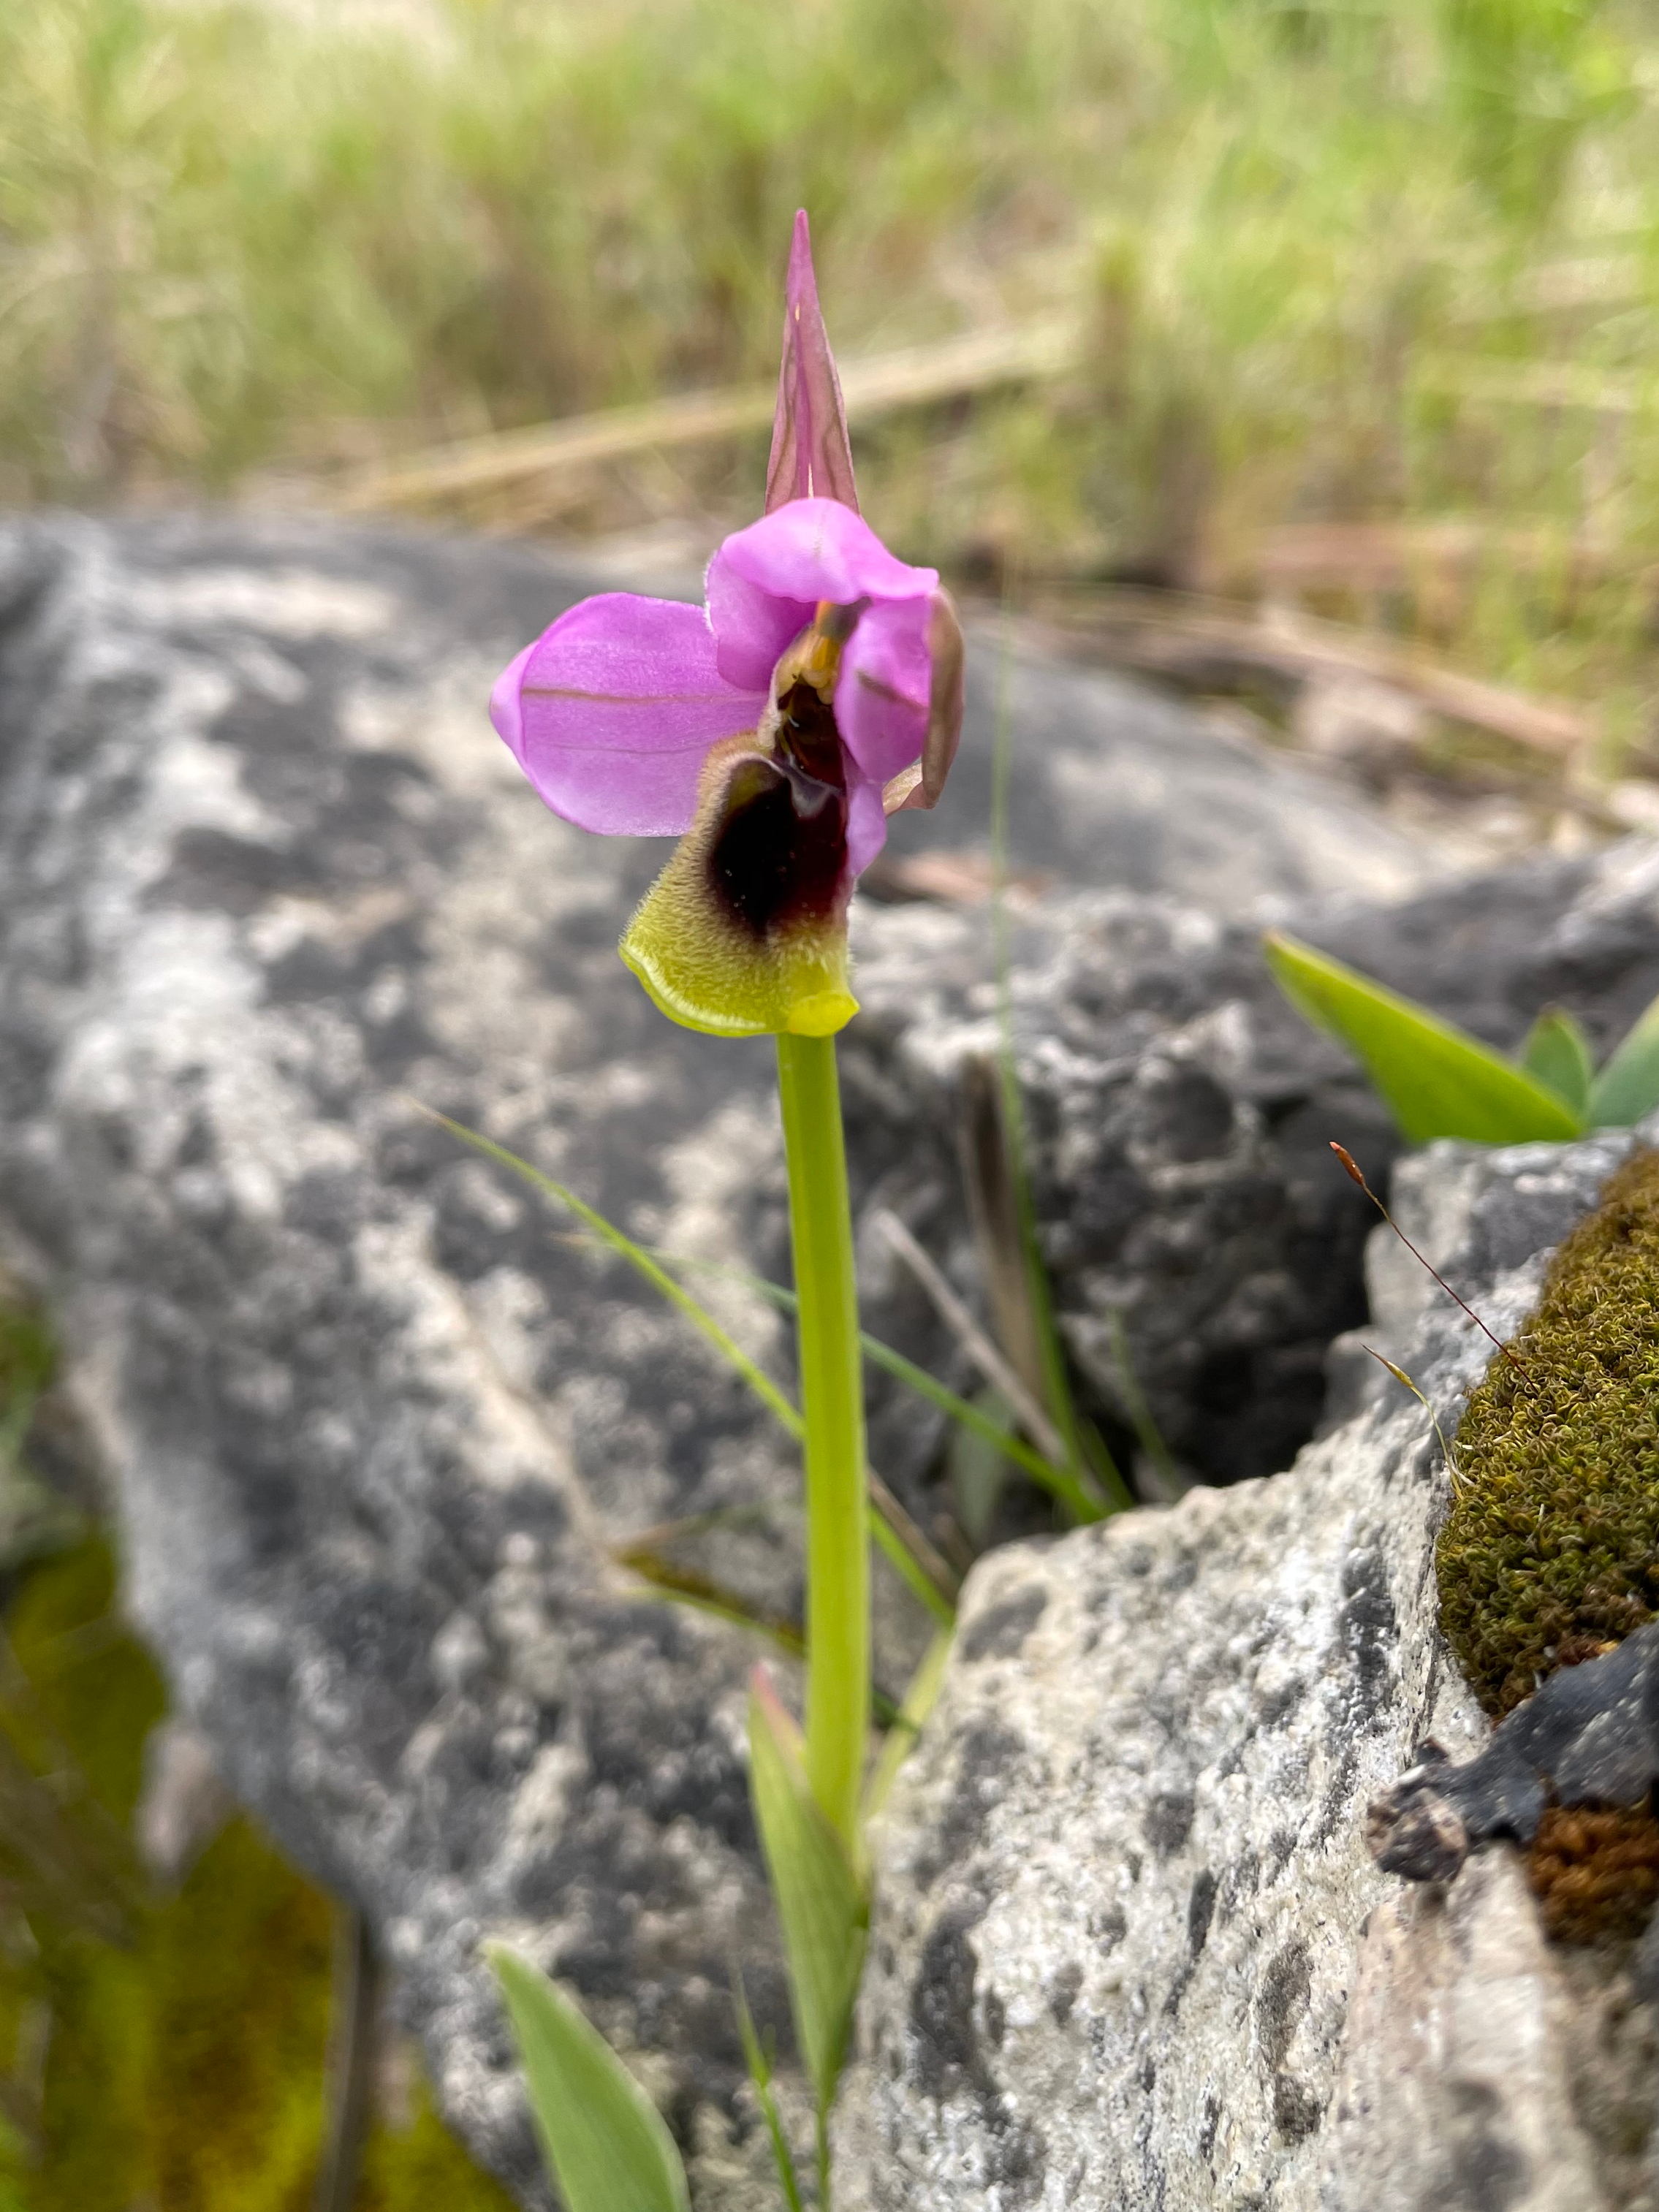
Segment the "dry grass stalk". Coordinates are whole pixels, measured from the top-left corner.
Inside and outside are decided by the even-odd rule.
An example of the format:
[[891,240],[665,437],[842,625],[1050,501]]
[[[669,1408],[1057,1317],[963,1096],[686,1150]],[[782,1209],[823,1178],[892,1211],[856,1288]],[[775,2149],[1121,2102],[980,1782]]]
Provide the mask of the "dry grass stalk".
[[[652,450],[705,443],[763,429],[771,422],[776,395],[774,383],[694,392],[449,443],[394,464],[351,472],[330,489],[331,503],[348,513],[404,507],[504,490],[524,482],[574,472]],[[1062,374],[1077,365],[1081,341],[1078,324],[1067,319],[970,332],[949,339],[842,362],[842,380],[848,418],[865,419],[901,407],[930,404],[1010,383]]]
[[1274,608],[1252,611],[1194,598],[1146,592],[1113,591],[1094,595],[1060,617],[1071,636],[1083,635],[1109,662],[1198,689],[1216,689],[1227,678],[1252,678],[1291,684],[1356,675],[1395,690],[1444,719],[1491,732],[1534,751],[1561,757],[1577,755],[1591,745],[1595,732],[1591,718],[1576,708],[1425,662],[1382,635]]
[[1422,359],[1413,368],[1412,380],[1417,388],[1453,398],[1527,407],[1569,408],[1615,415],[1633,415],[1650,410],[1656,400],[1656,385],[1650,374],[1603,368],[1592,363],[1559,360],[1502,362],[1447,359]]
[[872,1224],[910,1271],[961,1347],[988,1383],[1001,1393],[1018,1422],[1039,1449],[1057,1466],[1066,1464],[1066,1444],[1054,1422],[1010,1361],[973,1319],[966,1306],[906,1225],[889,1210],[880,1209],[872,1217]]
[[1609,538],[1548,522],[1501,524],[1468,515],[1421,521],[1300,522],[1267,530],[1211,566],[1205,588],[1219,592],[1401,592],[1466,578],[1489,564],[1530,574],[1559,570],[1578,583],[1647,571],[1646,556]]

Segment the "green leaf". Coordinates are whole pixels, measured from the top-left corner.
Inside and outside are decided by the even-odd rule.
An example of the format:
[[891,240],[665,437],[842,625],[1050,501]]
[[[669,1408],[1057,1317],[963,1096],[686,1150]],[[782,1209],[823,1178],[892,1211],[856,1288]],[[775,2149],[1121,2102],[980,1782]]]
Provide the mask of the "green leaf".
[[1410,1143],[1421,1144],[1440,1137],[1457,1137],[1489,1144],[1570,1139],[1582,1133],[1583,1119],[1553,1091],[1471,1036],[1326,955],[1283,935],[1271,934],[1263,942],[1267,961],[1282,990],[1310,1021],[1346,1044],[1360,1060]]
[[1659,1104],[1659,997],[1647,1007],[1611,1055],[1592,1086],[1588,1115],[1591,1127],[1624,1127],[1634,1124]]
[[740,1974],[733,1985],[734,2005],[748,2068],[768,2131],[775,2168],[788,2212],[805,2212],[793,2160],[772,2087],[772,2070],[769,2055],[757,2030]]
[[799,1732],[760,1669],[752,1678],[750,1717],[750,1784],[757,1820],[784,1939],[798,2039],[822,2113],[829,2111],[842,2064],[865,1950],[868,1908],[862,1885],[837,1834],[812,1795],[801,1758]]
[[505,1947],[490,1945],[486,1951],[506,2000],[524,2068],[538,2136],[568,2212],[690,2212],[689,2191],[680,2156],[656,2107],[576,2005],[531,1963]]
[[1565,1010],[1551,1006],[1534,1023],[1518,1059],[1523,1071],[1554,1092],[1581,1116],[1588,1114],[1594,1070],[1588,1038],[1575,1018]]

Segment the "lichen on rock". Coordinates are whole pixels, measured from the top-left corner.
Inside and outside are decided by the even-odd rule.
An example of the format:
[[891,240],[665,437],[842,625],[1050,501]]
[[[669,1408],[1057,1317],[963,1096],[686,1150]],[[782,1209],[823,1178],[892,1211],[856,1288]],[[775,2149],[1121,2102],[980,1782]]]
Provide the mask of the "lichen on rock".
[[1512,1711],[1553,1670],[1603,1652],[1659,1610],[1659,1151],[1638,1152],[1609,1179],[1598,1206],[1559,1248],[1535,1311],[1509,1357],[1497,1358],[1471,1398],[1454,1443],[1455,1498],[1436,1549],[1443,1628],[1477,1697],[1496,1717]]

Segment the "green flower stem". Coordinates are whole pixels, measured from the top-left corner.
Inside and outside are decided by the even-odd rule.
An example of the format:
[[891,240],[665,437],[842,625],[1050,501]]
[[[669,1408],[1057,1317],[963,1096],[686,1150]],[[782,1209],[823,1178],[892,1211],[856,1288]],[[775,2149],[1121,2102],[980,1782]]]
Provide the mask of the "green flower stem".
[[807,1530],[805,1759],[808,1778],[823,1811],[850,1851],[855,1854],[870,1698],[869,1532],[865,1465],[862,1373],[849,1198],[834,1039],[781,1035],[778,1039],[779,1078],[790,1199],[805,1449]]

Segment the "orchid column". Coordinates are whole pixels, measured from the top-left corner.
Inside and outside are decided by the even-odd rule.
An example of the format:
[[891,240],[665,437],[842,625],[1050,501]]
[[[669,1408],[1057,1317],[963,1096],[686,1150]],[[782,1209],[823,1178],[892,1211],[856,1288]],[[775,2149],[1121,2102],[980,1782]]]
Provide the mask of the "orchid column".
[[562,616],[507,668],[492,694],[491,717],[546,804],[571,822],[599,833],[677,836],[681,841],[623,937],[621,953],[659,1007],[679,1023],[720,1036],[776,1035],[797,1285],[808,1507],[806,1770],[817,1805],[853,1851],[869,1708],[867,1522],[861,1387],[850,1218],[833,1038],[856,1010],[848,969],[847,911],[854,880],[882,849],[890,812],[937,802],[957,744],[963,702],[961,632],[936,574],[891,556],[859,514],[842,395],[818,306],[805,215],[798,215],[789,266],[780,391],[763,518],[726,539],[709,564],[704,608],[618,593],[591,599]]

